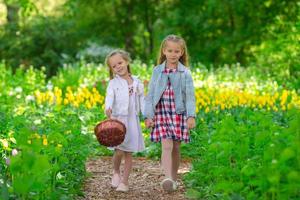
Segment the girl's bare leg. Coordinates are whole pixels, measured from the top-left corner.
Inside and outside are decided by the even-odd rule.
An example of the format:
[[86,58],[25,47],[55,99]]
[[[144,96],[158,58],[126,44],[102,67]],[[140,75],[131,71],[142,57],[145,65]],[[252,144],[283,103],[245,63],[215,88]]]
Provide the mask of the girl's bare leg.
[[162,166],[165,176],[165,178],[172,178],[172,158],[173,144],[173,140],[169,139],[162,139],[161,143],[162,145],[162,151],[161,160]]
[[118,149],[115,149],[115,152],[113,156],[113,168],[114,172],[112,173],[116,174],[114,173],[120,174],[120,167],[123,155],[124,155],[124,152]]
[[129,177],[132,167],[132,153],[130,152],[126,152],[124,153],[125,157],[124,169],[122,182],[126,185],[130,184],[128,182]]
[[180,144],[182,144],[178,141],[173,141],[173,145],[172,158],[172,176],[171,176],[174,181],[178,180],[177,179],[177,176],[180,163],[180,157],[181,159],[180,152]]

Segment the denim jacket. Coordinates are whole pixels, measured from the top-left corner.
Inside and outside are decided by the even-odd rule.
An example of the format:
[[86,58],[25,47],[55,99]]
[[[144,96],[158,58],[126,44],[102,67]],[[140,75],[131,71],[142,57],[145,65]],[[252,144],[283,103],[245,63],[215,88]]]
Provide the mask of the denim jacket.
[[166,63],[164,62],[154,68],[149,85],[148,93],[145,99],[145,109],[144,113],[146,118],[153,119],[154,117],[156,107],[161,97],[167,86],[168,81],[168,77],[172,87],[174,91],[176,113],[181,114],[186,113],[187,117],[195,117],[195,94],[193,81],[190,70],[185,67],[184,65],[179,62],[178,64],[177,71],[174,73],[167,74],[163,73]]

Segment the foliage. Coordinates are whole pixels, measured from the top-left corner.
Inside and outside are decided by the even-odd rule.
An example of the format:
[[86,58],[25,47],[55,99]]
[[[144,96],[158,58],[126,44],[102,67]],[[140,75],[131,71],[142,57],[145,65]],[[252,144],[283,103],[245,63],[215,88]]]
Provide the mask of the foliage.
[[[128,0],[124,1],[120,0],[109,1],[97,0],[86,1],[80,0],[68,0],[59,8],[62,14],[54,16],[44,16],[41,7],[36,15],[24,15],[2,26],[0,33],[0,59],[4,59],[11,66],[17,67],[21,64],[27,66],[32,65],[36,67],[47,66],[47,75],[53,75],[64,63],[73,61],[80,58],[96,62],[102,62],[104,57],[111,48],[124,48],[130,52],[135,59],[139,58],[146,62],[153,62],[156,58],[161,40],[168,34],[174,33],[182,36],[186,39],[191,57],[193,62],[202,62],[209,68],[213,66],[218,67],[228,64],[240,62],[243,66],[261,66],[262,70],[277,76],[280,85],[287,76],[298,86],[299,50],[296,44],[299,40],[299,5],[298,1],[276,0],[272,1],[268,0],[242,1],[235,0],[227,1],[221,1],[214,0],[199,2],[195,0],[171,1],[145,0],[147,1]],[[23,10],[31,8],[34,1],[22,0],[13,2],[30,2],[21,6]]]
[[[298,58],[300,57],[300,49],[299,45],[300,37],[300,16],[297,17],[298,21],[294,22],[286,22],[286,20],[283,16],[279,16],[276,20],[276,24],[269,27],[268,28],[269,35],[267,39],[260,44],[259,46],[253,47],[253,53],[255,57],[253,64],[261,68],[262,73],[268,73],[275,77],[278,82],[286,87],[289,87],[288,83],[292,83],[296,88],[300,88],[300,62]],[[286,82],[287,78],[290,82]]]
[[286,113],[276,113],[261,111],[254,111],[250,109],[238,109],[220,113],[218,115],[209,113],[203,116],[203,121],[200,121],[194,133],[199,133],[194,135],[195,140],[188,152],[198,152],[192,155],[197,158],[193,163],[193,170],[184,178],[188,188],[187,196],[191,198],[205,199],[297,199],[300,197],[299,188],[300,184],[299,180],[299,149],[300,125],[299,110],[292,110]]
[[17,32],[13,29],[7,28],[3,31],[2,37],[0,37],[0,57],[5,60],[6,64],[13,67],[14,71],[20,64],[26,67],[35,66],[35,68],[41,68],[42,66],[46,66],[46,73],[48,76],[56,73],[57,69],[63,65],[63,63],[72,61],[77,51],[76,48],[78,47],[73,38],[76,38],[76,34],[72,33],[68,27],[72,26],[69,21],[65,21],[60,19],[39,17],[30,23],[32,24],[25,25],[19,28]]
[[[299,114],[300,100],[299,95],[293,87],[289,90],[277,84],[270,76],[267,80],[255,67],[243,68],[238,65],[208,70],[199,64],[192,72],[195,81],[197,104],[197,126],[195,130],[191,131],[192,143],[182,145],[182,154],[184,158],[194,158],[193,169],[186,179],[186,185],[189,190],[187,195],[192,197],[212,199],[245,198],[255,199],[260,198],[286,198],[297,199],[300,193],[295,190],[299,184],[299,160],[298,153],[299,139]],[[12,68],[0,63],[0,170],[1,199],[72,199],[81,194],[81,185],[86,174],[84,164],[87,158],[94,155],[112,155],[105,147],[100,147],[93,133],[94,125],[104,119],[104,97],[108,79],[108,69],[102,64],[88,63],[82,61],[72,65],[66,65],[60,69],[57,75],[47,80],[44,68],[39,69],[19,67],[14,74]],[[161,153],[160,144],[154,144],[149,142],[149,132],[142,122],[142,127],[147,146],[146,150],[136,156],[146,156],[158,159]],[[131,68],[134,75],[139,75],[146,87],[151,74],[152,69],[139,61],[131,62]]]

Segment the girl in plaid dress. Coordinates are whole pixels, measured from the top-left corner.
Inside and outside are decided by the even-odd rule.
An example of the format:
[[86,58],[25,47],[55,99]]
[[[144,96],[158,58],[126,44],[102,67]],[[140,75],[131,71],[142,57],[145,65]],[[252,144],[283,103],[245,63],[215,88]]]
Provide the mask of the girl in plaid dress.
[[151,142],[161,142],[162,149],[161,162],[165,177],[161,184],[163,189],[167,191],[172,191],[176,189],[177,174],[180,162],[180,146],[181,142],[190,142],[189,129],[194,128],[195,126],[195,95],[193,81],[190,72],[187,68],[188,62],[188,56],[186,44],[182,38],[175,35],[168,35],[162,42],[160,50],[160,54],[158,60],[158,65],[154,68],[149,85],[149,91],[146,97],[145,108],[145,114],[146,118],[145,123],[148,128],[152,127],[151,134]]

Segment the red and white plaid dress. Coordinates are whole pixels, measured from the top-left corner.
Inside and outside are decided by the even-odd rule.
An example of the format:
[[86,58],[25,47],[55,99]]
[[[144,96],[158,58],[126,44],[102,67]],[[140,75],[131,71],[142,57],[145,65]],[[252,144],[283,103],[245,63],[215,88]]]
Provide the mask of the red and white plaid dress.
[[[182,114],[176,114],[175,105],[175,100],[174,91],[171,85],[170,80],[169,80],[166,88],[162,95],[160,100],[156,106],[156,109],[154,119],[154,127],[151,132],[151,142],[160,142],[162,138],[167,139],[172,139],[176,141],[183,141],[187,143],[191,141],[189,135],[187,128],[186,118],[186,113]],[[176,72],[176,69],[165,69],[163,73],[172,73]]]

